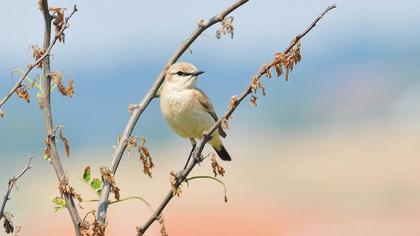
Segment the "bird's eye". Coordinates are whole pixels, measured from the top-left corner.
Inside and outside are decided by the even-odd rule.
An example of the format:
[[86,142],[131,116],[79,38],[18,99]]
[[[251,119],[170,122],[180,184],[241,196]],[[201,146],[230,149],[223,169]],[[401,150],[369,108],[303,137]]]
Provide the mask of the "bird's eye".
[[180,76],[185,76],[186,74],[184,72],[180,71],[179,70],[176,74]]

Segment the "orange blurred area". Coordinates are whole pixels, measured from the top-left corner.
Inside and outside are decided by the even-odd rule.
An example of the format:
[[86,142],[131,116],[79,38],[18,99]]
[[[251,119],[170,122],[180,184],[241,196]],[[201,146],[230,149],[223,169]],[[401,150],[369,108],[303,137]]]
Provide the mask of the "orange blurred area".
[[[380,125],[367,131],[363,125],[349,128],[327,127],[313,132],[277,133],[254,131],[254,135],[265,139],[250,139],[241,131],[233,127],[227,144],[234,159],[231,163],[221,162],[226,170],[226,176],[220,178],[227,186],[228,203],[223,201],[223,188],[219,183],[204,179],[190,181],[189,186],[183,185],[181,196],[174,198],[164,213],[167,232],[171,235],[284,235],[289,236],[300,235],[419,235],[420,213],[420,174],[418,170],[420,149],[416,141],[420,138],[417,130],[403,127],[389,128]],[[47,181],[53,175],[44,176],[31,173],[33,183],[30,187],[25,184],[10,204],[10,208],[15,209],[16,221],[23,225],[21,235],[74,235],[66,209],[54,214],[48,198],[55,193],[54,181]],[[164,144],[165,148],[150,148],[156,165],[152,180],[142,174],[140,164],[136,158],[124,158],[116,177],[117,182],[121,189],[122,197],[139,195],[148,200],[153,206],[157,206],[169,189],[169,172],[177,166],[182,167],[188,144],[181,140]],[[151,212],[141,201],[132,200],[110,206],[107,235],[133,235],[137,226],[145,222]],[[71,168],[73,186],[80,191],[85,199],[96,198],[77,176],[92,155],[110,156],[105,154],[74,153],[77,158]],[[192,175],[212,175],[210,164],[207,159]],[[159,235],[160,225],[155,222],[146,235]],[[29,209],[24,203],[28,194],[34,194],[31,200],[38,203]],[[96,203],[83,203],[84,212],[96,208]],[[97,166],[92,165],[93,175],[98,175]],[[42,191],[37,191],[38,186],[42,186]]]

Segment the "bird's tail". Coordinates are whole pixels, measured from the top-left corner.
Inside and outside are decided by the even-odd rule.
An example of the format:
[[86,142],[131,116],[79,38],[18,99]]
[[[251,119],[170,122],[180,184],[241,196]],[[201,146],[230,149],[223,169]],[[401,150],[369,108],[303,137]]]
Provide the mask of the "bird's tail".
[[222,145],[221,144],[219,148],[215,148],[217,147],[213,146],[214,149],[217,153],[220,158],[225,161],[231,161],[231,158],[229,154],[226,150],[224,146]]

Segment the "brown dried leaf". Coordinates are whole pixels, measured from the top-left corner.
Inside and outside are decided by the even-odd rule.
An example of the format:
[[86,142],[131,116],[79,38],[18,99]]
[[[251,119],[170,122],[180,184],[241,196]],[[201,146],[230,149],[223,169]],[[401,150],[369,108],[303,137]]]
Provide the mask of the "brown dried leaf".
[[62,198],[66,194],[67,194],[71,196],[71,197],[76,199],[80,202],[82,202],[82,199],[80,194],[76,192],[74,188],[71,186],[69,184],[68,178],[65,176],[63,176],[59,183],[59,187],[58,188]]
[[18,97],[24,99],[28,104],[30,101],[30,96],[27,90],[27,87],[25,86],[21,86],[16,90],[16,95],[17,93]]
[[3,118],[5,114],[4,113],[0,108],[0,118]]
[[69,81],[69,84],[67,88],[63,85],[62,78],[62,73],[58,71],[54,72],[51,72],[51,78],[52,78],[54,83],[56,84],[58,89],[63,96],[67,96],[72,97],[74,94],[74,81],[72,80]]
[[215,154],[212,154],[211,160],[211,164],[213,171],[215,177],[217,177],[217,175],[219,175],[224,176],[225,172],[224,168],[219,164],[216,160]]
[[277,77],[279,77],[283,74],[283,70],[281,65],[280,64],[276,64],[275,66],[276,74],[277,72]]
[[172,192],[174,196],[178,196],[179,197],[182,191],[181,192],[181,188],[176,186],[178,182],[178,178],[174,171],[171,171],[170,174],[170,183],[172,188]]
[[64,8],[49,8],[49,10],[55,18],[54,19],[53,24],[55,28],[55,36],[59,41],[64,43],[65,41],[65,37],[64,33],[59,34],[63,26],[64,27],[65,25]]
[[151,170],[154,166],[154,164],[149,151],[144,145],[146,141],[144,137],[142,137],[140,143],[140,144],[138,147],[139,158],[141,161],[143,165],[143,173],[147,175],[151,178],[152,178],[152,175]]
[[251,97],[250,101],[251,105],[256,106],[257,106],[257,97],[255,95],[251,95]]
[[95,219],[92,225],[92,226],[93,235],[91,236],[105,236],[105,234],[106,224],[102,224]]
[[[33,51],[33,57],[36,61],[40,58],[41,58],[44,53],[42,49],[39,46],[35,45],[30,46],[32,47]],[[39,68],[42,68],[42,63],[40,63],[36,66]]]
[[7,234],[14,233],[15,227],[13,225],[13,221],[12,223],[11,218],[14,216],[9,213],[4,213],[4,220],[3,225],[4,229]]
[[60,127],[60,130],[59,137],[62,141],[64,145],[66,154],[69,159],[70,156],[70,146],[68,140],[65,136],[64,134],[63,127]]
[[102,176],[102,180],[108,182],[111,188],[111,192],[113,193],[116,200],[120,200],[120,188],[118,188],[115,181],[114,176],[110,169],[106,167],[101,167],[100,170],[100,172]]
[[233,21],[233,17],[231,16],[225,18],[221,21],[222,27],[216,31],[216,38],[219,39],[220,39],[222,34],[225,35],[229,34],[231,37],[232,38],[233,38],[234,32]]
[[161,236],[168,236],[167,232],[166,231],[165,221],[163,217],[163,215],[161,215],[158,217],[158,221],[160,225],[160,230]]

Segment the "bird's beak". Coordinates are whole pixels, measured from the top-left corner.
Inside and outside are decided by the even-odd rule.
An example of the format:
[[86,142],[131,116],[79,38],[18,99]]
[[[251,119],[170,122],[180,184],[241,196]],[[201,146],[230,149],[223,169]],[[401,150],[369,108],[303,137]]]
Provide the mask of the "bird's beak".
[[200,75],[204,73],[204,71],[196,71],[198,72],[194,72],[193,75],[193,76],[197,76]]

